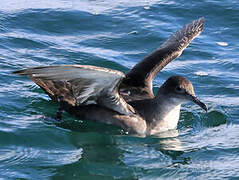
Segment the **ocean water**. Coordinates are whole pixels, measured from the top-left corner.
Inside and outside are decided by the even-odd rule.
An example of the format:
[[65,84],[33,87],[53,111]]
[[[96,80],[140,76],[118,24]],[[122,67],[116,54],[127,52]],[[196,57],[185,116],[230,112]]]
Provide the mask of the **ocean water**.
[[[0,0],[0,158],[0,179],[134,179],[239,179],[239,57],[239,10],[238,1],[230,0],[218,1],[210,0],[196,1],[174,0],[130,1],[122,0],[118,1],[106,0],[93,1],[89,0],[78,1],[54,0],[49,1],[39,0]],[[158,47],[173,33],[185,24],[200,17],[205,17],[206,21],[203,33],[191,43],[181,56],[162,70],[154,81],[155,91],[170,75],[182,75],[191,80],[194,85],[196,93],[200,99],[208,105],[209,111],[206,115],[200,108],[191,103],[183,105],[181,112],[178,129],[163,133],[156,136],[140,137],[125,134],[120,128],[77,119],[64,112],[64,123],[55,124],[44,119],[55,116],[58,105],[50,100],[44,92],[26,77],[19,77],[11,73],[15,70],[30,67],[59,64],[87,64],[106,67],[119,70],[126,73],[139,61]]]

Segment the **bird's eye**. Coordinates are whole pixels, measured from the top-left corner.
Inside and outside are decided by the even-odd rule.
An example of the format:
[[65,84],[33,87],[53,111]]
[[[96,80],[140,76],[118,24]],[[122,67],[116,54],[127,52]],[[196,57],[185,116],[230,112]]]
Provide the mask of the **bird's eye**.
[[178,92],[182,93],[184,91],[182,87],[181,89],[178,85],[175,89],[177,93]]

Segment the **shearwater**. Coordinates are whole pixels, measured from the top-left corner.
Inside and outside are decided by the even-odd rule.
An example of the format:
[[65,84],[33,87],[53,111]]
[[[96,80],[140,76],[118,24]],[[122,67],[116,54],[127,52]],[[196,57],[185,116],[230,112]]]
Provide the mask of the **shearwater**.
[[87,65],[63,65],[39,67],[25,69],[13,72],[16,74],[26,75],[44,90],[50,97],[54,101],[59,102],[60,107],[57,113],[57,119],[61,120],[63,110],[82,119],[92,120],[113,125],[119,126],[129,133],[134,133],[146,135],[150,135],[171,129],[175,129],[178,123],[181,104],[186,101],[192,101],[207,111],[207,106],[196,97],[192,84],[189,80],[182,76],[175,76],[169,77],[166,81],[159,89],[156,95],[153,94],[152,87],[152,82],[156,75],[170,62],[174,59],[180,56],[183,51],[189,44],[192,40],[202,32],[204,23],[204,18],[200,18],[184,26],[174,34],[156,50],[133,67],[126,75],[119,71],[106,68]]

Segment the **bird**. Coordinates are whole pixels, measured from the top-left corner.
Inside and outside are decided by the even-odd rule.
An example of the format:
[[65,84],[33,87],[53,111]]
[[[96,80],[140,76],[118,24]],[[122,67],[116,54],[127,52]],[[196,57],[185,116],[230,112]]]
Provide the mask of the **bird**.
[[170,62],[181,55],[184,49],[189,45],[192,40],[200,34],[203,30],[205,19],[202,17],[191,22],[185,25],[166,40],[161,46],[138,63],[126,74],[117,70],[89,65],[81,65],[77,64],[69,65],[56,65],[35,67],[14,71],[13,74],[26,75],[46,92],[52,100],[59,103],[59,108],[56,114],[56,119],[61,120],[63,111],[82,119],[94,121],[114,125],[120,127],[127,133],[143,135],[153,135],[165,131],[176,129],[179,120],[181,104],[187,101],[190,101],[198,105],[207,112],[208,108],[204,103],[199,100],[195,94],[192,83],[185,77],[178,75],[171,76],[166,80],[158,90],[155,96],[153,90],[153,81],[156,75]]

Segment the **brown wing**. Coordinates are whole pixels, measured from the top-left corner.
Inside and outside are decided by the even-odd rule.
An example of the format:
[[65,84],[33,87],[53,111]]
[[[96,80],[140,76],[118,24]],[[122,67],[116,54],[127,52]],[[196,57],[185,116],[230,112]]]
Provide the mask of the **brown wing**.
[[174,34],[162,45],[158,49],[148,56],[146,57],[132,68],[130,72],[126,76],[123,82],[121,87],[121,91],[130,91],[131,93],[129,98],[133,100],[140,99],[147,97],[154,97],[152,90],[152,82],[157,73],[161,70],[169,63],[174,59],[180,56],[183,51],[190,43],[190,42],[202,32],[204,23],[204,17],[194,21],[184,26]]
[[105,68],[98,67],[85,65],[61,65],[57,66],[51,66],[31,68],[13,72],[20,75],[27,75],[37,84],[54,100],[58,102],[65,102],[73,106],[87,105],[92,104],[97,104],[106,107],[122,114],[129,114],[134,113],[134,109],[129,105],[125,101],[119,94],[118,89],[120,84],[122,80],[125,76],[122,72]]

